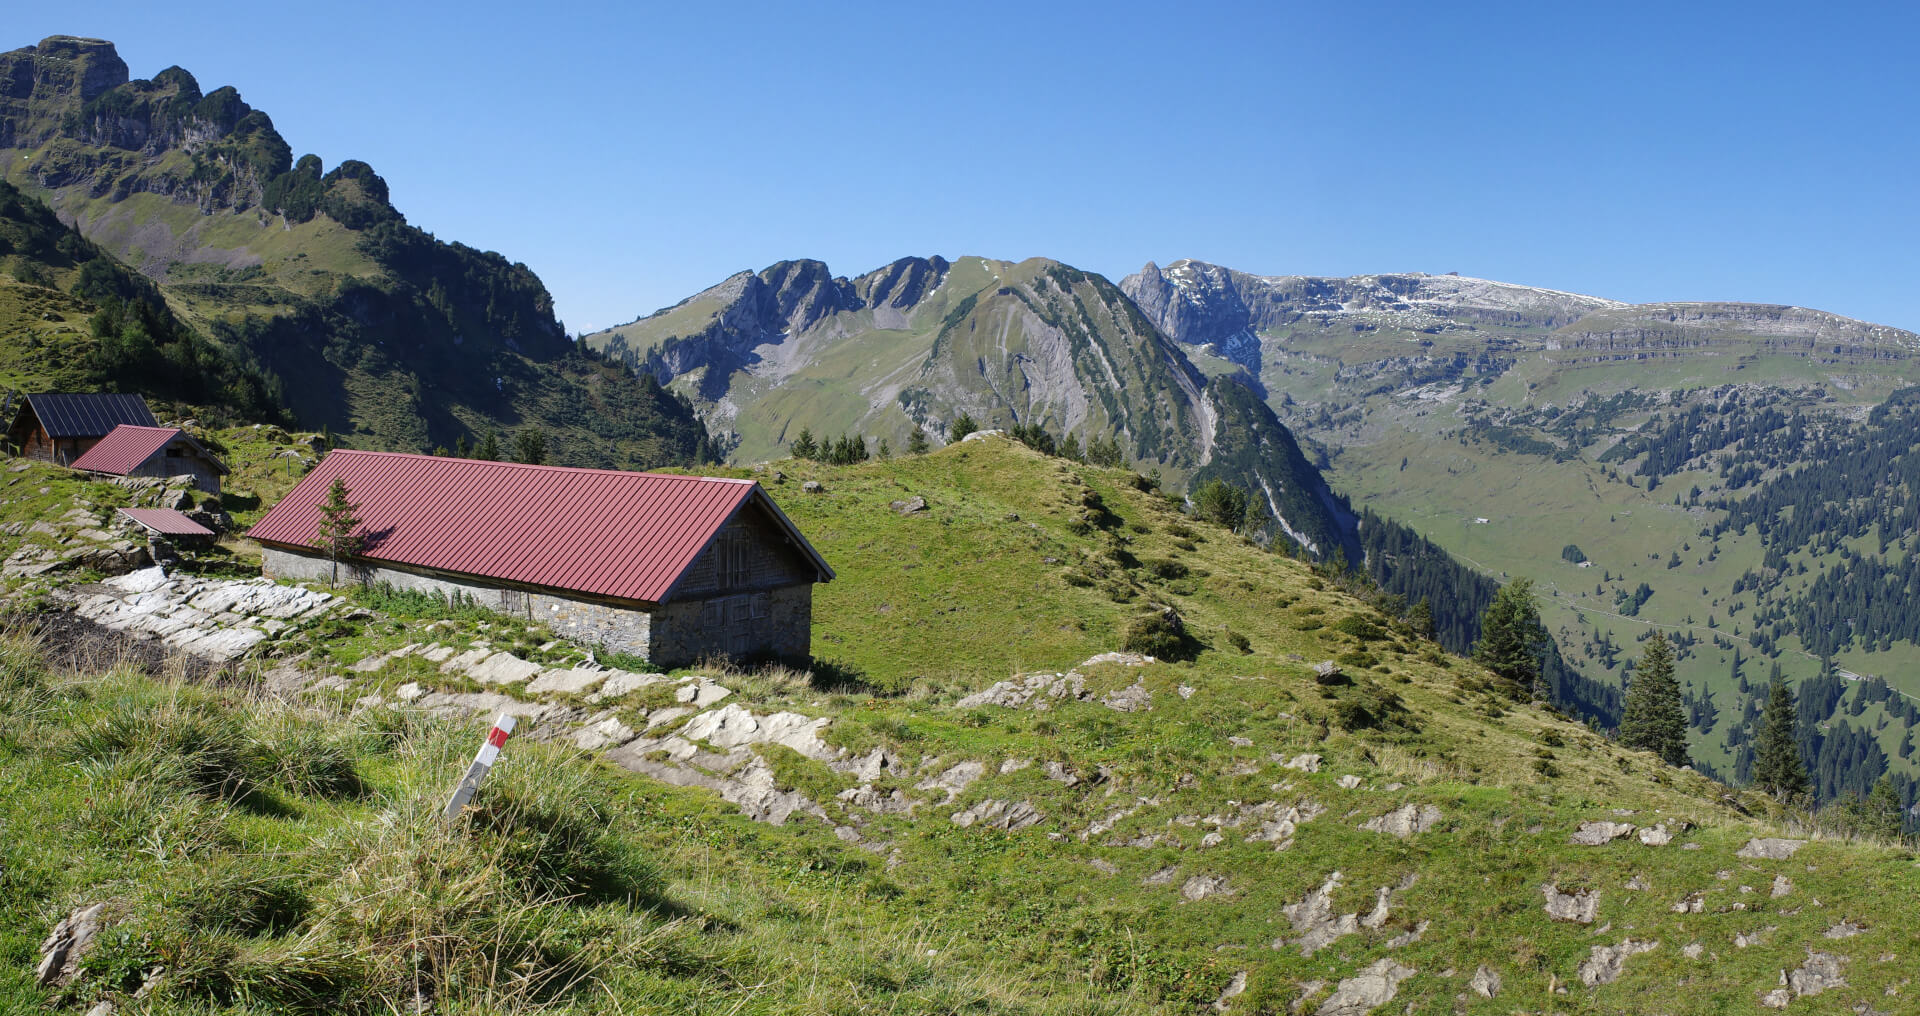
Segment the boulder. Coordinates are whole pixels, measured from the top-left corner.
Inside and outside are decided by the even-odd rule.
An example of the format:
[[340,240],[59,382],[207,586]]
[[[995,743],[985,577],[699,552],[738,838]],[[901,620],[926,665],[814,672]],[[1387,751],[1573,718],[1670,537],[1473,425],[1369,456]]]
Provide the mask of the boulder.
[[929,506],[924,497],[916,495],[907,499],[890,502],[890,508],[899,515],[906,516],[927,511]]
[[1487,998],[1496,998],[1502,988],[1502,978],[1498,972],[1483,964],[1479,966],[1469,982],[1469,988],[1481,996]]

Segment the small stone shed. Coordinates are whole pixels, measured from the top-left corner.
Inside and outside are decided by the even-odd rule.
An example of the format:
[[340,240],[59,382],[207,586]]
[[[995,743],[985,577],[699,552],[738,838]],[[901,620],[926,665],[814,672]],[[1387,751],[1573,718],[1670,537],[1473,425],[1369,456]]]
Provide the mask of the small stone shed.
[[813,586],[833,579],[834,572],[759,484],[746,480],[528,465],[398,453],[333,450],[248,533],[262,546],[265,572],[275,578],[325,580],[331,575],[331,561],[316,549],[320,509],[335,478],[346,484],[368,546],[349,566],[356,581],[466,597],[496,611],[543,622],[570,640],[643,656],[659,667],[683,666],[711,656],[809,658]]
[[134,394],[106,393],[44,393],[25,395],[8,426],[8,445],[22,457],[70,466],[121,424],[151,428],[159,425],[142,397]]
[[72,468],[104,476],[166,477],[189,475],[198,489],[215,494],[220,493],[222,476],[228,473],[227,467],[210,451],[191,436],[176,428],[122,425],[116,427],[89,450],[71,463]]

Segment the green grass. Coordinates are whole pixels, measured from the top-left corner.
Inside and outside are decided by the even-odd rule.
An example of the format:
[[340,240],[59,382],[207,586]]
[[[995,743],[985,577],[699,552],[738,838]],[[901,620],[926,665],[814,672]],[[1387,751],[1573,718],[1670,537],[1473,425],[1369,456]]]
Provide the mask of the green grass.
[[[1416,969],[1391,1008],[1451,1012],[1478,964],[1500,970],[1507,987],[1496,1001],[1467,994],[1463,1011],[1639,1012],[1648,996],[1676,1015],[1748,1007],[1811,947],[1849,956],[1848,987],[1795,1006],[1842,1012],[1902,983],[1915,913],[1912,854],[1889,845],[1821,838],[1787,863],[1735,859],[1746,838],[1782,831],[1765,802],[1747,796],[1748,819],[1721,802],[1726,790],[1510,697],[1467,662],[1443,656],[1332,583],[1135,489],[1124,472],[1065,466],[1006,441],[980,441],[921,457],[838,469],[777,463],[790,477],[772,491],[840,573],[815,593],[816,654],[887,691],[827,688],[788,670],[716,673],[739,706],[828,717],[827,741],[857,754],[883,747],[903,764],[874,787],[920,799],[912,814],[869,814],[834,799],[852,778],[786,749],[763,748],[778,786],[806,793],[872,851],[801,815],[780,828],[752,823],[710,791],[656,784],[552,744],[514,739],[466,824],[442,829],[432,817],[476,748],[484,723],[343,706],[408,674],[383,675],[349,691],[293,703],[256,694],[244,678],[208,688],[129,672],[51,674],[17,633],[0,641],[0,1009],[91,1003],[166,965],[147,1012],[390,1011],[409,1007],[423,983],[442,1012],[1190,1014],[1244,970],[1249,986],[1234,1011],[1280,1012],[1387,955]],[[1175,605],[1200,644],[1185,662],[1085,668],[1091,702],[1059,701],[1044,711],[955,707],[958,696],[1023,670],[1060,671],[1109,648],[1148,602]],[[544,634],[376,596],[386,610],[339,633],[294,633],[275,652],[304,652],[316,636],[354,659],[422,636],[528,643]],[[59,916],[104,900],[113,919],[87,982],[61,997],[28,984],[36,944]],[[1281,911],[1339,870],[1335,913],[1368,913],[1381,886],[1399,886],[1389,918],[1310,957],[1272,942],[1295,937]],[[1667,847],[1568,845],[1574,826],[1622,807],[1636,824],[1686,819],[1700,826]],[[1208,819],[1263,802],[1319,806],[1283,851],[1232,826],[1210,847]],[[1662,941],[1615,985],[1558,993],[1593,946],[1629,936]],[[989,799],[1030,804],[1045,817],[1019,833],[956,826],[949,816]],[[1540,885],[1601,890],[1601,920],[1591,927],[1546,920]],[[1441,808],[1437,828],[1402,841],[1357,826],[1405,802]],[[1310,663],[1363,649],[1380,662],[1340,687],[1317,684]],[[1345,729],[1346,702],[1391,694],[1406,712],[1380,728]],[[918,783],[966,760],[987,773],[948,804]],[[1099,492],[1129,545],[1074,522],[1087,487]],[[1116,713],[1096,698],[1139,681],[1151,694],[1151,711]],[[1065,580],[1097,558],[1133,599]],[[1222,875],[1231,893],[1187,903],[1182,884]],[[1690,891],[1708,891],[1706,914],[1674,914],[1669,906]],[[1735,950],[1732,934],[1776,925],[1765,946]],[[1306,751],[1326,759],[1311,775],[1275,762]],[[1869,927],[1855,939],[1822,937],[1843,916]],[[887,506],[912,492],[932,509],[903,518]],[[666,705],[672,686],[653,685],[626,704]],[[1178,559],[1188,573],[1166,580],[1147,564]],[[1046,762],[1071,767],[1079,784],[1048,779]],[[1795,881],[1788,897],[1767,894],[1775,873]],[[819,478],[826,493],[800,495],[800,479]],[[1419,941],[1388,947],[1426,921]]]

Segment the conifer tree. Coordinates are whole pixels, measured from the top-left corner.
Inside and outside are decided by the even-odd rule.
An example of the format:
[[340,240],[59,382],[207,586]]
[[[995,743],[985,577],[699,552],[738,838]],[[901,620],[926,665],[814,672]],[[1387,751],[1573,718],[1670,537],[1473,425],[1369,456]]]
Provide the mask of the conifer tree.
[[318,523],[316,537],[318,546],[332,561],[332,577],[329,584],[337,584],[339,560],[343,557],[352,557],[365,548],[365,536],[356,532],[361,523],[357,515],[358,505],[349,500],[350,493],[343,479],[336,477],[329,488],[327,499],[320,507],[321,518]]
[[790,447],[791,454],[798,459],[814,459],[819,455],[819,450],[815,440],[808,428],[803,427],[798,436],[791,442]]
[[979,425],[969,413],[963,411],[951,424],[949,435],[949,443],[958,443],[966,437],[979,429]]
[[1481,638],[1475,643],[1473,657],[1475,661],[1524,690],[1532,689],[1540,677],[1538,651],[1546,637],[1531,590],[1531,579],[1518,578],[1500,590],[1481,616]]
[[543,464],[547,456],[547,438],[543,431],[537,428],[528,428],[515,435],[516,460],[525,464]]
[[923,428],[917,425],[909,436],[907,447],[907,453],[915,455],[921,455],[927,453],[929,446],[928,438]]
[[1865,802],[1864,807],[1867,831],[1875,835],[1890,839],[1900,839],[1904,830],[1903,810],[1898,792],[1894,788],[1890,774],[1883,774],[1874,785]]
[[1408,623],[1421,638],[1431,641],[1435,638],[1435,624],[1431,600],[1429,597],[1424,596],[1406,613]]
[[1620,743],[1631,748],[1652,751],[1669,765],[1682,766],[1689,764],[1686,733],[1687,722],[1682,703],[1680,687],[1674,673],[1674,655],[1670,644],[1663,634],[1657,631],[1652,635],[1640,660],[1636,666],[1627,692],[1619,734]]
[[1809,777],[1795,740],[1796,713],[1794,696],[1783,679],[1774,679],[1762,717],[1754,766],[1754,783],[1762,789],[1784,800],[1794,800],[1805,797],[1809,790]]
[[476,452],[475,457],[482,460],[497,461],[501,458],[501,448],[497,433],[490,430]]

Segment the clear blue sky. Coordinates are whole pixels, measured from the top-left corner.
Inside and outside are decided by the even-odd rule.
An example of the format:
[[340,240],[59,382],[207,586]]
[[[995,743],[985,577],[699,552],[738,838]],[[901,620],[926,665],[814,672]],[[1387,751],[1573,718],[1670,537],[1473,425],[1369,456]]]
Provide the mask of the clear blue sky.
[[850,276],[908,254],[1050,256],[1117,279],[1146,261],[1196,257],[1259,273],[1455,272],[1631,300],[1734,299],[1801,304],[1919,330],[1920,109],[1920,8],[1914,5],[1512,4],[614,4],[568,12],[566,4],[138,4],[113,1],[9,11],[10,46],[61,33],[111,38],[138,78],[179,63],[208,90],[229,83],[271,116],[296,152],[371,162],[415,225],[531,265],[547,282],[571,331],[614,325],[678,300],[740,269],[811,256]]

